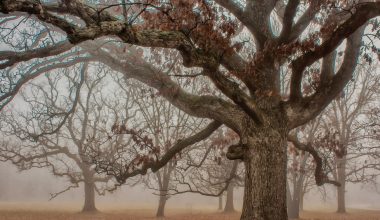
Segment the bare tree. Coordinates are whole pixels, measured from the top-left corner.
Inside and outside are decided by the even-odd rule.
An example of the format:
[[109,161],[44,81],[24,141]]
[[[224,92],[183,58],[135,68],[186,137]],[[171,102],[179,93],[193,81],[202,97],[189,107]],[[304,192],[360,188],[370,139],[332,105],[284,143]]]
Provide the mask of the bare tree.
[[[380,168],[379,157],[380,159],[380,109],[376,103],[375,103],[369,107],[366,115],[367,117],[364,123],[363,123],[366,128],[368,128],[365,133],[369,140],[364,144],[359,144],[359,152],[358,154],[364,158],[364,162],[365,166],[362,166],[354,172],[354,176],[353,180],[363,180],[367,182],[370,182],[375,185],[376,189],[378,186],[378,180]],[[372,174],[369,179],[363,174],[368,173]]]
[[[301,210],[301,206],[303,206],[303,198],[305,193],[308,189],[308,180],[312,172],[315,168],[312,167],[311,159],[312,159],[309,152],[300,151],[295,147],[290,146],[289,149],[288,176],[287,189],[288,217],[297,219]],[[296,130],[295,134],[289,139],[293,145],[301,145],[300,138],[305,142],[309,144],[313,143],[313,139],[319,125],[320,117],[316,118],[303,127]]]
[[[303,210],[304,195],[317,186],[312,178],[317,172],[327,176],[332,176],[331,169],[327,168],[331,166],[331,161],[326,160],[326,152],[330,153],[327,148],[323,148],[318,140],[318,135],[322,128],[321,123],[323,120],[324,112],[307,124],[294,130],[292,134],[288,136],[289,144],[288,178],[287,187],[287,191],[288,195],[287,199],[288,205],[288,218],[299,218],[299,212]],[[324,186],[317,187],[321,192],[325,192]],[[332,184],[339,185],[339,182],[335,182],[331,180]],[[304,149],[311,149],[308,151],[301,151],[298,149]],[[315,162],[316,159],[325,162]],[[324,170],[320,171],[317,170]]]
[[[186,187],[190,192],[197,193],[208,196],[218,196],[219,202],[219,209],[226,213],[235,212],[234,203],[234,192],[235,188],[243,186],[244,172],[243,167],[239,166],[241,161],[237,160],[232,161],[228,160],[225,156],[228,150],[228,147],[232,144],[237,144],[239,139],[237,134],[231,130],[224,128],[220,128],[216,133],[216,134],[209,138],[212,148],[206,150],[206,154],[202,156],[202,160],[197,163],[192,162],[191,156],[186,158],[188,161],[185,166],[180,166],[180,172],[186,171],[184,175],[183,173],[176,181],[181,185],[186,185]],[[223,208],[223,194],[226,198]]]
[[230,145],[238,143],[238,138],[237,134],[230,130],[226,129],[227,130],[219,130],[218,135],[214,138],[213,143],[218,146],[221,153],[220,157],[216,160],[220,166],[219,165],[219,170],[216,170],[217,173],[220,173],[220,179],[228,179],[228,173],[229,167],[237,167],[235,171],[234,176],[229,182],[228,186],[226,190],[226,198],[224,207],[223,212],[228,213],[235,212],[234,201],[234,192],[235,188],[240,187],[244,185],[244,181],[242,181],[244,178],[244,170],[238,168],[238,164],[242,161],[237,160],[230,162],[223,160],[224,156],[227,152]]
[[[360,146],[365,142],[368,137],[365,131],[366,129],[361,122],[365,116],[367,109],[377,101],[377,94],[380,81],[380,76],[371,68],[361,66],[356,73],[353,81],[349,83],[340,96],[332,102],[330,107],[326,111],[324,119],[324,129],[329,136],[326,140],[330,145],[333,156],[333,162],[332,172],[335,180],[341,183],[341,187],[337,187],[337,213],[346,213],[345,199],[346,189],[346,182],[359,182],[367,180],[373,176],[371,172],[363,175],[358,179],[357,172],[362,172],[366,165],[364,156],[366,151],[371,149]],[[329,138],[333,140],[328,141]],[[336,142],[337,144],[331,143]]]
[[[327,164],[328,170],[332,175],[334,180],[342,185],[337,190],[338,212],[345,213],[345,208],[344,195],[346,191],[345,186],[347,182],[357,182],[366,181],[377,176],[371,171],[367,170],[367,174],[364,174],[364,169],[368,168],[364,161],[363,157],[368,154],[368,150],[360,143],[369,137],[364,131],[365,127],[361,121],[365,115],[369,106],[376,100],[376,91],[379,81],[379,76],[371,70],[372,68],[361,66],[355,75],[356,80],[350,83],[344,90],[341,96],[334,100],[328,108],[315,120],[311,122],[306,126],[308,133],[304,142],[308,144],[314,144],[318,148],[323,150],[318,154],[326,153],[331,155],[323,155],[326,161],[329,160]],[[293,196],[291,196],[289,202],[295,205],[289,206],[288,215],[298,218],[298,212],[299,202],[294,199],[295,195],[298,199],[301,192],[305,170],[304,171],[309,154],[301,154],[303,159],[297,160],[298,152],[293,152],[294,157],[292,161],[292,167],[289,169],[292,177],[293,189]],[[301,143],[295,139],[297,135],[289,139],[296,145]],[[359,179],[357,175],[358,171],[362,172]],[[302,173],[294,172],[299,169]]]
[[[105,86],[107,72],[99,66],[91,66],[85,64],[60,71],[55,74],[49,75],[41,82],[35,84],[23,92],[23,102],[30,107],[30,111],[19,112],[15,109],[3,115],[2,131],[14,138],[2,143],[0,150],[0,160],[5,161],[10,161],[21,170],[26,170],[34,167],[41,168],[45,167],[50,169],[53,175],[67,178],[70,184],[67,188],[59,192],[50,194],[52,199],[73,188],[78,187],[81,182],[84,186],[84,201],[83,212],[96,212],[95,199],[95,192],[102,196],[107,190],[111,191],[115,190],[117,185],[111,176],[98,175],[85,154],[87,147],[112,137],[107,132],[107,121],[115,117],[114,112],[131,110],[131,103],[126,102],[118,106],[109,104],[112,100],[105,100],[101,94]],[[39,132],[43,133],[57,123],[56,118],[66,108],[68,103],[76,103],[66,121],[59,130],[53,134],[40,135]],[[66,99],[62,99],[64,87],[57,87],[58,83],[66,84],[69,93],[75,93]],[[80,79],[75,78],[75,74],[69,72],[80,71]],[[98,68],[95,74],[93,68]],[[90,76],[89,71],[93,72]]]
[[[124,43],[151,48],[168,48],[177,50],[182,57],[183,67],[203,70],[194,76],[207,77],[223,93],[223,97],[198,93],[193,95],[182,88],[169,75],[142,59],[135,62],[124,54],[118,57],[117,49],[111,52],[101,47],[96,51],[98,60],[123,73],[125,77],[136,79],[156,89],[172,104],[190,115],[213,120],[208,128],[212,130],[220,124],[224,124],[236,132],[240,138],[240,145],[233,145],[226,157],[244,160],[246,173],[243,211],[241,219],[287,219],[286,202],[286,153],[287,137],[290,130],[306,123],[320,113],[343,89],[352,76],[360,53],[361,40],[366,23],[380,14],[380,2],[332,1],[261,1],[251,0],[239,2],[227,0],[203,1],[137,1],[121,3],[117,2],[103,2],[97,7],[83,1],[76,0],[53,2],[37,2],[30,0],[2,0],[0,4],[0,12],[4,13],[5,19],[1,22],[16,24],[11,28],[5,28],[4,33],[11,33],[19,41],[26,42],[24,50],[7,51],[2,53],[4,67],[31,59],[57,55],[63,51],[74,50],[74,46],[81,47],[90,40],[102,37],[116,37]],[[32,19],[40,29],[46,30],[45,39],[40,32],[33,34],[33,40],[38,36],[43,38],[36,47],[28,48],[31,42],[23,39],[23,32],[18,32],[26,25],[16,25]],[[305,95],[303,83],[307,70],[321,59],[323,68],[317,71],[317,86],[309,95]],[[18,81],[13,79],[2,95],[0,100],[3,104],[9,102],[20,87],[39,74],[33,74]],[[280,93],[280,72],[288,67],[291,75],[289,96]],[[335,64],[334,51],[345,42],[344,59],[339,69],[328,68]],[[311,23],[319,23],[317,33],[302,35]],[[316,184],[331,183],[322,173],[316,173]],[[159,168],[170,159],[166,159],[149,166],[146,168]],[[122,182],[132,175],[128,172],[115,177]],[[206,138],[212,133],[205,130],[198,137]],[[174,157],[175,153],[170,151],[165,158]],[[180,147],[171,149],[181,150],[190,144],[185,144]],[[248,35],[244,40],[235,34]],[[237,32],[239,26],[243,26],[245,31]],[[309,147],[301,149],[311,151]],[[23,13],[34,15],[29,17]],[[196,142],[192,138],[190,143]]]
[[[118,81],[121,87],[126,84],[128,86],[123,90],[127,96],[134,100],[134,103],[139,111],[138,115],[141,119],[139,121],[144,124],[144,129],[151,139],[152,139],[155,146],[160,146],[160,154],[164,154],[169,151],[176,141],[195,134],[199,127],[201,127],[207,122],[203,119],[194,118],[180,110],[164,100],[160,95],[150,88],[135,82],[126,82],[120,77]],[[182,158],[176,157],[169,161],[159,170],[144,177],[144,181],[147,187],[158,191],[159,200],[156,215],[158,217],[163,217],[164,215],[166,203],[170,196],[168,193],[171,186],[172,177],[173,173],[177,171],[176,166]],[[193,149],[193,147],[182,150],[181,154],[186,155],[187,151]],[[189,90],[194,90],[197,88],[189,88]]]

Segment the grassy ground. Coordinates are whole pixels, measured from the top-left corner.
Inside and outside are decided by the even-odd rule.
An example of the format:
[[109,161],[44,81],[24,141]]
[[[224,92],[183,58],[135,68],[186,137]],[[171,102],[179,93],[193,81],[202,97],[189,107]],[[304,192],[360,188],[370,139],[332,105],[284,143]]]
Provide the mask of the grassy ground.
[[[0,204],[0,220],[155,220],[154,215],[155,214],[153,209],[123,209],[115,208],[114,206],[105,208],[100,212],[93,214],[84,214],[78,213],[78,210],[69,206],[65,207],[56,207],[52,206],[46,207],[35,205],[16,205],[18,204],[6,205]],[[301,219],[308,220],[380,220],[380,211],[358,210],[349,210],[349,214],[337,214],[332,212],[312,211],[306,211],[301,214]],[[224,214],[213,212],[209,210],[178,210],[168,209],[166,220],[239,220],[239,213],[229,214]]]

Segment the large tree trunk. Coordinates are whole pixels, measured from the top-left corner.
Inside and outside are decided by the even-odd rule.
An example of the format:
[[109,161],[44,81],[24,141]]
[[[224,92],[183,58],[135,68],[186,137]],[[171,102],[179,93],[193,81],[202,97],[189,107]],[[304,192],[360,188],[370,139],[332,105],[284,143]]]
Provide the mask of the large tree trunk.
[[95,184],[91,178],[91,180],[87,180],[86,178],[84,186],[85,196],[85,200],[82,212],[96,212],[97,210],[95,204]]
[[344,155],[342,158],[338,159],[337,164],[338,178],[338,182],[342,185],[339,187],[337,187],[337,212],[340,213],[346,213],[345,198],[345,189],[346,171],[346,158]]
[[287,157],[286,147],[287,141],[286,137],[287,135],[286,129],[273,130],[276,126],[269,127],[261,127],[252,132],[252,137],[242,137],[244,149],[244,160],[246,172],[245,179],[245,185],[243,207],[241,220],[287,220],[286,191],[286,179]]
[[225,213],[228,213],[235,212],[234,205],[233,197],[234,193],[234,184],[235,183],[231,182],[230,183],[227,190],[226,204],[224,210]]

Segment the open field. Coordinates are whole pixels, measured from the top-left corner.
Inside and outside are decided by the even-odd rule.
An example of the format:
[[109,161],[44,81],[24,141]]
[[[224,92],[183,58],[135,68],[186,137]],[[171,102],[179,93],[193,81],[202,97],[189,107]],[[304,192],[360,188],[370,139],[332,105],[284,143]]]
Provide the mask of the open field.
[[[69,205],[60,207],[53,205],[48,207],[40,206],[37,204],[26,204],[17,206],[16,204],[0,204],[0,220],[154,220],[154,209],[144,208],[128,209],[111,206],[105,207],[98,213],[92,214],[82,214],[76,209]],[[326,211],[307,211],[302,213],[301,218],[305,220],[380,220],[380,211],[360,210],[349,210],[349,214],[338,214]],[[166,220],[239,220],[239,213],[231,214],[226,215],[209,210],[202,210],[168,209]]]

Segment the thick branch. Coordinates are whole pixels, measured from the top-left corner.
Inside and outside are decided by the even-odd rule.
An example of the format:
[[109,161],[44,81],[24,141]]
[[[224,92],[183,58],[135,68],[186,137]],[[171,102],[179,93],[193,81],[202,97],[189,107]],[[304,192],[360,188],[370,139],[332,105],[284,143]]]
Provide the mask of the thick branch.
[[[288,116],[292,128],[296,127],[305,123],[316,116],[339,94],[343,89],[352,77],[357,65],[357,61],[359,57],[361,44],[361,40],[365,27],[366,26],[362,26],[353,34],[348,38],[343,62],[338,72],[333,76],[331,76],[333,66],[327,66],[322,71],[321,80],[323,80],[317,90],[312,96],[305,98],[298,103],[293,104],[288,110]],[[333,56],[333,54],[331,54],[326,57]],[[323,62],[329,62],[326,60]],[[329,58],[333,59],[333,57]]]
[[35,1],[31,1],[27,0],[25,1],[11,0],[4,0],[0,2],[0,12],[7,14],[11,12],[25,12],[29,14],[34,14],[39,19],[46,22],[54,25],[60,28],[64,31],[69,35],[75,33],[77,28],[69,22],[62,18],[56,16],[48,12],[47,9],[42,4]]
[[336,185],[334,186],[338,186],[342,185],[339,182],[335,181],[329,179],[325,173],[324,173],[322,168],[323,162],[322,158],[321,158],[316,150],[308,143],[309,144],[304,144],[299,141],[297,137],[293,135],[289,135],[288,137],[288,141],[292,142],[295,147],[300,150],[308,152],[312,155],[316,164],[315,172],[314,174],[316,182],[317,185],[320,186],[326,183]]
[[333,32],[329,38],[319,46],[312,50],[306,53],[292,62],[292,66],[293,72],[291,79],[291,88],[290,97],[291,101],[296,101],[302,97],[301,90],[301,84],[303,73],[306,67],[312,64],[319,59],[327,55],[332,52],[335,48],[341,44],[343,40],[350,36],[352,34],[360,27],[366,23],[370,19],[380,15],[380,2],[369,2],[365,3],[362,3],[356,6],[355,11],[349,19],[348,19]]
[[273,34],[270,27],[270,14],[274,8],[276,4],[277,0],[268,0],[264,1],[256,0],[247,0],[246,7],[244,13],[247,18],[247,22],[246,26],[254,36],[257,42],[257,49],[259,50],[263,48],[266,41],[269,39],[273,38]]
[[293,20],[296,14],[298,5],[299,5],[300,1],[301,0],[289,0],[289,1],[286,7],[284,15],[283,26],[280,36],[280,41],[284,41],[284,40],[289,38],[289,37],[292,32]]
[[185,66],[203,66],[218,62],[217,60],[209,55],[201,53],[201,51],[197,50],[193,44],[183,32],[179,31],[166,31],[150,29],[145,29],[141,30],[137,27],[116,19],[104,12],[99,15],[87,5],[76,2],[76,7],[81,8],[81,11],[87,11],[83,14],[80,14],[70,11],[73,15],[77,15],[82,18],[88,16],[97,16],[97,23],[89,22],[86,27],[77,27],[65,20],[48,12],[49,7],[33,1],[28,0],[24,1],[16,0],[5,0],[0,3],[0,12],[7,13],[20,11],[35,15],[42,21],[50,23],[66,32],[69,42],[75,45],[86,40],[92,40],[104,36],[114,35],[119,37],[126,43],[142,46],[151,47],[158,47],[178,49],[182,54]]
[[230,80],[226,77],[220,72],[219,71],[215,71],[209,70],[211,71],[206,71],[206,75],[210,77],[218,89],[220,90],[240,107],[249,115],[250,115],[256,124],[261,125],[263,122],[262,115],[259,109],[256,105],[254,101],[245,93],[240,89],[238,84]]
[[119,183],[124,183],[128,178],[139,175],[145,175],[150,168],[154,172],[158,171],[159,169],[163,167],[180,152],[187,147],[205,139],[208,137],[216,130],[221,126],[221,123],[214,121],[209,125],[199,132],[191,136],[179,141],[166,152],[162,157],[162,158],[156,161],[151,161],[143,165],[142,168],[134,170],[130,172],[126,169],[122,174],[116,170],[114,174],[112,170],[112,165],[109,164],[108,161],[98,161],[98,158],[93,158],[93,162],[97,165],[96,170],[100,172],[104,172],[114,175]]
[[49,46],[31,50],[27,51],[20,52],[8,51],[4,51],[0,52],[0,60],[5,60],[7,61],[0,64],[0,69],[5,69],[3,68],[9,67],[17,63],[22,61],[26,61],[37,58],[42,58],[44,57],[57,55],[69,50],[74,46],[67,41],[63,41],[52,46]]
[[[54,7],[33,2],[27,1],[25,5],[17,1],[4,1],[0,7],[1,11],[6,12],[23,11],[31,14],[35,14],[42,21],[51,23],[66,32],[69,42],[75,45],[86,40],[92,40],[104,36],[114,35],[119,37],[126,43],[147,47],[160,47],[177,49],[182,54],[184,66],[191,67],[202,67],[216,65],[221,61],[226,68],[234,73],[252,90],[253,85],[247,77],[245,73],[246,62],[237,54],[233,52],[223,55],[221,60],[213,55],[208,54],[198,49],[182,31],[166,31],[150,29],[141,29],[137,26],[133,26],[123,21],[118,20],[110,15],[103,11],[99,14],[95,12],[91,7],[73,0],[67,7],[74,7],[70,5],[75,3],[75,8],[81,8],[82,13],[78,13],[78,10],[64,10],[62,9],[58,12],[63,12],[81,17],[91,17],[92,21],[96,18],[97,22],[86,21],[87,27],[79,27],[70,25],[65,21],[58,17],[54,19],[52,14],[48,14],[48,10],[56,11],[60,9]],[[224,54],[220,48],[215,48],[216,52]],[[37,11],[35,8],[41,8]],[[45,16],[46,13],[50,16]]]
[[178,141],[174,146],[170,148],[167,152],[155,165],[155,166],[151,168],[153,172],[155,172],[162,167],[176,155],[174,154],[176,154],[180,152],[187,147],[205,139],[208,137],[216,130],[221,126],[221,123],[214,121],[201,131],[185,139]]
[[302,33],[309,25],[316,15],[320,9],[321,4],[322,6],[323,0],[314,0],[310,2],[310,6],[308,8],[293,26],[291,29],[291,33],[290,34],[286,40],[286,42],[291,42],[297,39]]
[[[81,46],[83,47],[96,58],[116,71],[123,73],[126,79],[133,78],[149,86],[158,90],[161,96],[162,96],[178,108],[187,113],[194,116],[213,119],[224,123],[236,130],[240,130],[242,128],[235,123],[229,115],[233,114],[237,117],[242,115],[242,110],[236,106],[217,97],[204,95],[200,96],[194,95],[189,93],[184,90],[167,75],[144,61],[139,59],[138,66],[136,64],[136,57],[128,57],[125,59],[131,61],[120,61],[109,54],[109,52],[102,50],[93,50],[93,48],[98,48],[94,42],[86,42],[86,44]],[[129,54],[133,55],[133,51],[129,51],[132,53],[122,54],[125,56]]]

